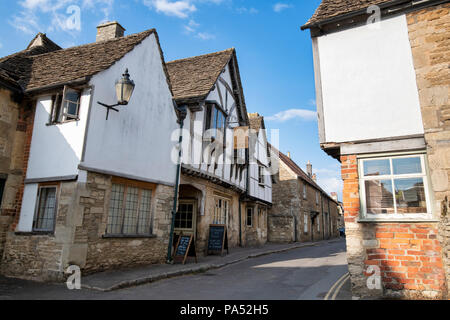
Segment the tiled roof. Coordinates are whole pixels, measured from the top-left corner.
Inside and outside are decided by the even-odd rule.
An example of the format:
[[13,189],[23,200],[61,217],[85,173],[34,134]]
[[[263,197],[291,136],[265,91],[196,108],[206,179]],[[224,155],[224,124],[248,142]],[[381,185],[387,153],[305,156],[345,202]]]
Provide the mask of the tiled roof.
[[197,98],[206,98],[217,81],[221,73],[226,66],[235,51],[234,49],[227,49],[227,50],[189,58],[168,62],[167,66],[172,86],[174,97],[177,101],[183,100],[184,101]]
[[157,38],[156,30],[152,29],[147,31],[119,38],[70,48],[42,54],[30,54],[30,52],[34,52],[40,48],[40,46],[29,49],[8,57],[0,59],[0,69],[4,69],[13,76],[24,91],[65,83],[85,77],[91,76],[99,72],[107,69],[133,49],[145,39],[154,33]]
[[341,15],[365,9],[372,5],[378,5],[384,3],[392,2],[392,0],[322,0],[322,2],[319,6],[314,14],[306,24],[303,28],[307,27],[315,23],[335,17]]
[[31,62],[30,57],[56,51],[61,49],[59,46],[47,38],[45,34],[38,33],[35,38],[31,41],[26,50],[21,51],[5,57],[0,58],[0,77],[1,79],[18,88],[21,88],[20,83],[21,78],[26,74],[30,68]]

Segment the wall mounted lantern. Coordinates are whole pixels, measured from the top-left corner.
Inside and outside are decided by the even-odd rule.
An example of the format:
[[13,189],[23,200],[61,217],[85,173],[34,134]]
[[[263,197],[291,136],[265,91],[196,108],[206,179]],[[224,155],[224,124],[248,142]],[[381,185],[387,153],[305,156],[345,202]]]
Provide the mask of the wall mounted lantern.
[[109,114],[111,110],[118,112],[120,111],[114,107],[128,105],[134,90],[135,86],[134,82],[130,78],[127,68],[125,72],[122,76],[122,78],[116,81],[115,87],[117,98],[118,103],[114,105],[109,105],[99,102],[97,103],[108,109],[107,112],[106,120],[108,120]]

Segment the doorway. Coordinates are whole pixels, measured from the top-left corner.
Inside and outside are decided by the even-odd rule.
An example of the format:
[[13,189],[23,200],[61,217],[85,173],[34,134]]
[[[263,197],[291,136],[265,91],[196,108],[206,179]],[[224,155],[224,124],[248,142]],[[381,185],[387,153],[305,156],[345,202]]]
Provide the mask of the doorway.
[[196,241],[196,235],[197,213],[197,200],[179,200],[179,207],[178,211],[176,215],[175,224],[175,228],[174,230],[177,237],[181,234],[186,235],[193,235]]

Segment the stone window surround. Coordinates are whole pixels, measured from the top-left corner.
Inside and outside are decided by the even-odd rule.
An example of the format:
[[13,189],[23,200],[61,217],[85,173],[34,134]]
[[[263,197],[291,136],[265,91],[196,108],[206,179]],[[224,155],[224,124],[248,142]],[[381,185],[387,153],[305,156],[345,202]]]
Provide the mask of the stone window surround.
[[[137,234],[114,234],[106,232],[102,234],[102,238],[106,239],[121,238],[156,238],[156,235],[153,234],[153,225],[154,213],[153,202],[155,195],[156,185],[153,183],[145,182],[114,176],[112,178],[111,189],[113,184],[119,184],[124,185],[128,187],[135,187],[139,189],[142,189],[151,191],[151,197],[150,220],[150,229],[149,233]],[[108,226],[109,218],[109,206],[111,199],[110,197],[107,201],[107,211],[105,216],[106,220],[106,226]]]
[[[434,214],[434,205],[433,207],[434,200],[430,185],[430,175],[427,157],[427,152],[424,150],[415,150],[417,151],[393,152],[358,155],[357,154],[358,172],[360,207],[360,215],[357,221],[362,223],[393,222],[438,222]],[[427,204],[431,211],[426,214],[389,214],[388,216],[385,214],[378,214],[380,215],[371,214],[370,218],[365,211],[365,196],[364,189],[362,186],[362,169],[361,160],[375,158],[383,158],[394,157],[409,156],[417,155],[421,155],[423,160],[422,163],[424,165],[425,179],[425,189],[427,200]]]

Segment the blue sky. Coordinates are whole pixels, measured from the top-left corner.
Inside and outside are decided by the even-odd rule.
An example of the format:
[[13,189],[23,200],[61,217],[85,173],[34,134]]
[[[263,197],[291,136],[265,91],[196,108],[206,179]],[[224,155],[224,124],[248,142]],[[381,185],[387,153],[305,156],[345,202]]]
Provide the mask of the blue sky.
[[96,27],[99,23],[109,20],[117,20],[127,29],[126,35],[152,28],[157,28],[166,61],[222,50],[232,47],[236,47],[248,112],[257,112],[266,117],[266,128],[280,130],[280,149],[285,153],[289,151],[293,159],[304,169],[308,160],[310,160],[322,186],[329,192],[341,190],[340,167],[338,162],[325,154],[319,147],[317,122],[315,112],[315,91],[311,42],[309,32],[300,32],[300,26],[306,22],[321,2],[317,0],[265,1],[258,0],[48,0],[0,1],[0,18],[4,22],[0,39],[0,57],[24,49],[37,32],[46,33],[48,37],[63,47],[78,45],[95,41]]

